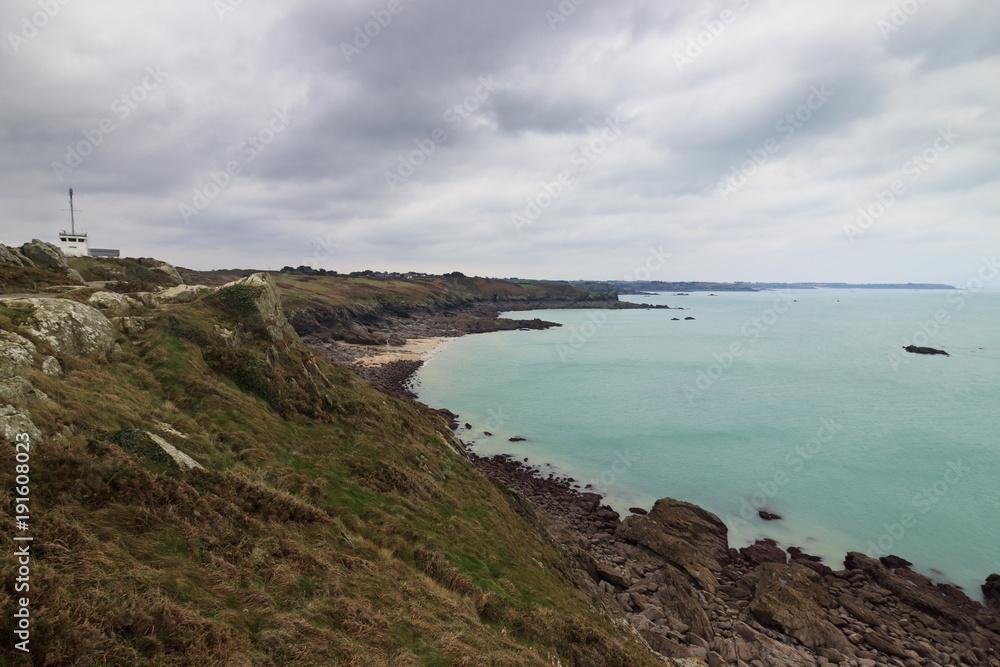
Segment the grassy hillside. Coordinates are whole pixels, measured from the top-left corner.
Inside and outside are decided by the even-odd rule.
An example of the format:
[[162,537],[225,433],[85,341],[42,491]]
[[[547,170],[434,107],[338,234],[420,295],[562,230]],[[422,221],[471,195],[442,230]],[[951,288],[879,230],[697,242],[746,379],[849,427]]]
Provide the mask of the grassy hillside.
[[454,277],[419,277],[410,279],[334,276],[302,276],[283,274],[276,276],[287,310],[345,306],[362,301],[371,301],[383,304],[397,303],[422,304],[448,299],[475,300],[506,299],[586,299],[590,296],[585,292],[565,283],[524,283],[482,278]]
[[[105,359],[61,357],[61,377],[28,369],[23,376],[53,400],[13,402],[29,410],[45,439],[32,451],[32,654],[29,662],[14,652],[11,632],[0,633],[0,663],[50,665],[658,665],[631,633],[618,627],[572,583],[564,556],[539,527],[524,503],[471,468],[441,418],[419,405],[389,397],[291,339],[278,340],[253,318],[252,293],[231,289],[188,304],[167,306],[143,314],[145,332],[118,336],[119,347]],[[359,279],[280,280],[284,293],[304,304],[333,296],[385,298],[386,290]],[[0,442],[0,508],[12,512],[15,461],[12,445]],[[8,555],[0,559],[0,614],[11,624],[16,562]],[[204,470],[181,470],[146,434],[161,436],[204,466]],[[390,286],[394,298],[431,299],[432,285],[409,282]],[[20,331],[21,314],[0,304],[0,329]],[[244,334],[244,342],[228,346],[218,327]],[[455,292],[494,289],[494,285],[455,282]],[[2,553],[12,554],[11,530],[6,530]],[[53,353],[46,341],[35,339],[40,353]]]

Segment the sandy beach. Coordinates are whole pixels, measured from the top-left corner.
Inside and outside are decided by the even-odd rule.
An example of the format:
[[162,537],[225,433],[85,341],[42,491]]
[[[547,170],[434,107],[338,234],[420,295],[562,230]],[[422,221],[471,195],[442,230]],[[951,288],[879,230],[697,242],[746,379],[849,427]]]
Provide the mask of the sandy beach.
[[[452,337],[409,338],[404,346],[391,346],[363,347],[364,354],[356,359],[356,363],[365,367],[376,367],[398,361],[425,361],[431,358],[445,346]],[[337,340],[336,344],[358,349],[358,347]]]

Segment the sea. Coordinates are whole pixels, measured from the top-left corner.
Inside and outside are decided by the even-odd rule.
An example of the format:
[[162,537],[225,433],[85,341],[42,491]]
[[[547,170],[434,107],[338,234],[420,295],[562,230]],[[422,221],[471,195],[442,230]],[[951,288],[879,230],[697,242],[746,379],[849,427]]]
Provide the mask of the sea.
[[[563,325],[549,330],[498,332],[452,339],[421,367],[414,381],[420,401],[458,413],[463,427],[457,435],[479,455],[509,454],[603,496],[624,517],[632,506],[649,509],[658,498],[669,497],[694,503],[716,513],[728,526],[730,545],[737,548],[767,537],[784,547],[797,546],[839,570],[848,551],[901,556],[933,580],[960,585],[971,598],[982,601],[981,583],[1000,566],[1000,293],[986,290],[813,289],[627,296],[621,300],[685,310],[545,310],[507,315],[519,318],[536,317]],[[906,344],[943,349],[951,356],[917,355],[902,350]],[[778,521],[761,520],[760,509],[783,517]]]

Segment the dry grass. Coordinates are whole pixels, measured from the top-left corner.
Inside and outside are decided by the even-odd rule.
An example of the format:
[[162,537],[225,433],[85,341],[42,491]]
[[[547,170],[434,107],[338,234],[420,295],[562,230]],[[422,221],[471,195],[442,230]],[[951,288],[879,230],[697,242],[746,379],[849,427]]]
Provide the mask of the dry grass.
[[[32,527],[36,554],[32,572],[33,652],[28,663],[12,651],[12,634],[0,632],[0,664],[73,665],[548,665],[556,655],[563,665],[651,665],[657,662],[635,639],[615,626],[559,571],[565,567],[559,552],[520,516],[507,494],[475,471],[449,444],[452,437],[439,417],[421,406],[388,397],[346,371],[315,358],[300,344],[276,345],[260,340],[246,344],[261,358],[274,395],[248,391],[203,354],[214,323],[224,316],[202,301],[172,311],[106,361],[61,359],[66,373],[60,379],[34,373],[30,379],[55,402],[28,406],[46,438],[32,453]],[[154,430],[159,421],[189,436],[161,435],[205,466],[205,471],[185,472],[122,444],[120,429]],[[0,446],[0,509],[11,512],[14,457],[12,446]],[[0,616],[11,619],[14,560],[0,558]],[[1,551],[11,554],[9,533]]]

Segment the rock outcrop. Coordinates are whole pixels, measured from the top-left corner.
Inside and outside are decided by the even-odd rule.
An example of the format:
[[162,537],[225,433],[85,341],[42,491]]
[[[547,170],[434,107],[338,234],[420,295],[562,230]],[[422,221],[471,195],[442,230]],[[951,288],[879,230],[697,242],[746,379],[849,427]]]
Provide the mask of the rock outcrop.
[[32,421],[31,416],[26,410],[9,405],[0,405],[0,436],[13,443],[17,435],[21,433],[27,433],[34,442],[41,438],[41,432]]
[[19,375],[22,370],[31,367],[34,363],[34,359],[37,352],[36,346],[29,340],[15,333],[6,331],[0,329],[0,380],[11,378]]
[[257,273],[247,277],[220,287],[216,294],[225,302],[228,296],[232,297],[245,323],[241,322],[240,326],[265,330],[274,342],[286,339],[298,340],[298,335],[286,318],[275,281],[269,274]]
[[621,538],[645,547],[665,558],[669,562],[684,571],[708,591],[714,592],[718,584],[714,573],[721,571],[723,563],[728,562],[728,531],[724,523],[715,515],[693,504],[665,498],[656,502],[647,516],[630,516],[623,521],[616,534]]
[[822,578],[816,573],[801,565],[789,563],[765,563],[746,576],[743,581],[753,586],[754,593],[749,608],[753,617],[763,625],[795,638],[805,646],[813,650],[823,647],[830,647],[840,650],[849,650],[850,646],[846,638],[827,618],[827,610],[834,606],[833,601],[822,585]]
[[5,301],[5,305],[9,308],[25,311],[25,320],[22,325],[23,330],[37,339],[46,341],[58,355],[87,356],[109,353],[116,343],[116,335],[110,321],[95,308],[66,299],[51,299],[29,298]]
[[0,245],[0,263],[24,267],[30,267],[34,268],[34,263],[30,260],[22,255],[18,249]]
[[[852,667],[939,665],[978,665],[1000,667],[1000,610],[992,612],[965,597],[958,588],[936,584],[910,570],[903,559],[887,557],[880,561],[858,554],[849,554],[845,570],[835,571],[794,547],[787,549],[792,562],[783,562],[785,552],[766,540],[740,551],[728,550],[724,529],[713,515],[689,504],[665,498],[653,506],[654,521],[635,515],[619,523],[617,514],[594,494],[577,491],[557,479],[539,477],[532,468],[508,456],[482,458],[470,453],[472,464],[537,503],[537,515],[573,562],[572,574],[580,587],[598,597],[611,614],[625,619],[656,652],[669,659],[699,659],[714,667],[725,665],[750,666],[848,665]],[[693,575],[700,572],[690,561],[698,561],[718,581],[714,591]],[[1000,575],[993,575],[983,588],[987,598],[1000,587]]]
[[103,291],[93,293],[88,300],[88,303],[95,308],[99,309],[109,317],[124,317],[132,315],[141,311],[144,307],[139,302],[126,295],[113,292]]
[[171,265],[165,262],[161,262],[160,264],[150,267],[152,271],[159,273],[167,277],[167,279],[177,285],[181,285],[184,284],[184,280],[177,270]]
[[[150,294],[154,304],[158,303],[181,304],[194,302],[206,287],[199,285],[178,285],[178,286],[166,289],[156,294],[148,293],[139,293],[142,294]],[[137,298],[143,299],[145,298],[137,294]]]
[[58,247],[50,243],[45,242],[34,238],[31,242],[23,244],[20,249],[21,254],[31,260],[36,266],[54,269],[69,269],[66,257]]

